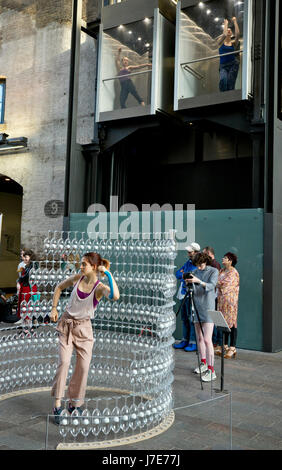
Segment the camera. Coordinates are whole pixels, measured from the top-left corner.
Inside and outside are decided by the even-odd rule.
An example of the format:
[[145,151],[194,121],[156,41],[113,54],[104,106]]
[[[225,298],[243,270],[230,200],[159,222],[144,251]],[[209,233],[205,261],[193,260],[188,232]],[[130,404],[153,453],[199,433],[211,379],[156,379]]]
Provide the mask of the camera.
[[183,274],[183,278],[184,280],[188,279],[192,279],[193,278],[193,274],[190,272],[185,273]]

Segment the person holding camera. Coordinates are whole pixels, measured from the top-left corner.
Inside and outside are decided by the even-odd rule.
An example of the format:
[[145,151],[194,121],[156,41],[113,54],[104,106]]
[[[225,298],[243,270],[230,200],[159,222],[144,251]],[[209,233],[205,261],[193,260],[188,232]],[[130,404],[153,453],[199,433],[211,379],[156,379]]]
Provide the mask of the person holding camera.
[[198,346],[200,357],[200,366],[193,371],[198,374],[201,373],[202,379],[205,382],[209,382],[216,379],[216,376],[214,368],[214,351],[212,339],[214,324],[208,313],[209,310],[215,310],[216,288],[219,273],[217,269],[209,265],[210,260],[207,254],[201,253],[197,253],[193,258],[193,263],[196,267],[196,268],[185,281],[187,286],[192,285],[193,287],[193,299],[196,312],[194,320]]
[[[187,352],[194,351],[196,350],[196,343],[195,332],[193,324],[191,324],[190,313],[191,309],[190,304],[190,299],[186,298],[181,308],[182,332],[182,340],[178,343],[176,343],[172,346],[176,349],[183,349]],[[183,299],[186,293],[185,275],[190,272],[196,269],[193,263],[193,256],[200,251],[200,245],[194,242],[186,248],[188,256],[188,259],[185,263],[176,273],[176,278],[181,281],[180,290],[180,295],[179,300]]]

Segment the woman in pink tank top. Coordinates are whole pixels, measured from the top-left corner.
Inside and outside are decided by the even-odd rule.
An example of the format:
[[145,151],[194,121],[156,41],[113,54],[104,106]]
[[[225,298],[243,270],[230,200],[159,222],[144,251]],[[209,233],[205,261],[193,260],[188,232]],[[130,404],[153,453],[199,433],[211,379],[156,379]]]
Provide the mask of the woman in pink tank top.
[[[108,260],[104,259],[97,253],[87,253],[82,256],[80,270],[81,272],[72,276],[58,284],[54,292],[52,309],[50,318],[52,322],[58,322],[58,314],[57,307],[61,293],[66,288],[73,287],[73,289],[66,309],[58,323],[57,328],[59,335],[59,362],[51,393],[55,400],[53,411],[56,424],[60,424],[60,415],[63,410],[61,405],[61,401],[64,396],[65,387],[70,363],[74,346],[76,353],[76,366],[68,387],[69,406],[68,410],[70,414],[76,409],[82,413],[81,406],[84,401],[86,387],[89,368],[92,356],[92,350],[94,341],[91,320],[94,316],[95,309],[103,296],[114,301],[119,299],[119,290],[115,281],[109,270],[110,264]],[[99,275],[108,277],[109,287],[101,282],[98,278]]]

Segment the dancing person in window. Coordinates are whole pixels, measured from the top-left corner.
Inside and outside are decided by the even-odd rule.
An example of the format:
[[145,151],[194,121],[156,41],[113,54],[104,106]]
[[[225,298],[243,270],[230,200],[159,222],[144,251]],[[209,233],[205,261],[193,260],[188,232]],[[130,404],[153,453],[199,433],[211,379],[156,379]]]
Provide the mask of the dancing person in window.
[[218,269],[209,265],[210,259],[208,255],[203,253],[197,253],[193,258],[193,264],[198,268],[191,273],[191,278],[184,281],[188,284],[193,284],[193,297],[195,308],[197,311],[198,315],[196,314],[194,319],[197,338],[198,348],[200,356],[200,366],[195,369],[194,372],[201,375],[204,382],[209,382],[216,379],[216,374],[214,368],[214,351],[212,339],[214,324],[208,313],[209,310],[215,310],[216,287],[218,279]]
[[[220,271],[217,286],[217,293],[218,303],[217,308],[223,315],[232,333],[224,333],[224,349],[225,353],[224,357],[228,359],[236,357],[237,324],[239,288],[239,274],[235,267],[237,263],[237,256],[233,253],[229,252],[224,255],[222,261],[223,269]],[[215,355],[221,355],[221,351],[217,351]],[[228,347],[228,342],[230,336],[230,347]]]
[[232,29],[228,27],[228,21],[226,18],[224,21],[224,28],[223,33],[217,40],[219,48],[220,59],[220,63],[219,74],[220,72],[219,90],[223,92],[234,89],[238,73],[240,60],[239,53],[235,54],[231,54],[238,49],[239,45],[239,39],[240,33],[236,17],[233,17],[232,20],[234,25],[235,35],[235,39],[232,39]]
[[134,66],[133,65],[129,65],[129,61],[128,57],[123,57],[121,60],[121,53],[122,49],[119,48],[116,60],[116,64],[118,71],[119,79],[121,87],[120,98],[120,104],[122,109],[126,108],[126,101],[129,94],[133,95],[140,105],[145,106],[145,103],[143,99],[139,94],[129,75],[133,71],[146,67],[151,67],[151,63],[147,63]]
[[[52,309],[51,314],[51,322],[58,322],[58,313],[57,309],[59,300],[62,292],[65,288],[73,287],[69,302],[56,328],[59,334],[59,362],[51,393],[55,400],[53,412],[56,424],[60,424],[62,410],[61,401],[64,395],[66,382],[73,349],[75,348],[77,358],[74,372],[70,380],[68,388],[69,403],[68,410],[70,414],[76,409],[81,415],[84,400],[89,368],[92,356],[92,350],[94,341],[91,320],[94,316],[98,304],[103,296],[114,301],[119,299],[119,290],[113,277],[109,270],[110,264],[108,260],[102,258],[98,253],[91,252],[83,255],[80,267],[80,273],[75,274],[58,284],[54,292]],[[109,284],[108,286],[99,281],[99,276],[107,276]]]

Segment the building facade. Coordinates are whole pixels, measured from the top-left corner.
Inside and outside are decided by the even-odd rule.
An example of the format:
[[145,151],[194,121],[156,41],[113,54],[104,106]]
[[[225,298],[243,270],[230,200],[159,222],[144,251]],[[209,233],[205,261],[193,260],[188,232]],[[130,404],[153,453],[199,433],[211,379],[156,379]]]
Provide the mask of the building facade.
[[[279,285],[281,270],[280,248],[282,240],[281,216],[282,212],[280,157],[281,137],[281,9],[279,1],[267,0],[222,1],[164,0],[83,2],[79,0],[52,3],[54,7],[34,8],[33,2],[25,2],[20,8],[16,2],[2,0],[1,20],[6,26],[12,16],[25,24],[26,36],[17,28],[19,39],[10,27],[2,38],[1,58],[8,63],[1,68],[0,75],[6,81],[5,120],[1,130],[8,134],[28,137],[28,149],[20,154],[0,155],[0,173],[10,177],[23,187],[22,244],[48,229],[80,230],[86,224],[88,207],[95,203],[103,204],[110,212],[112,196],[118,196],[119,206],[129,202],[141,211],[143,204],[196,204],[196,239],[202,245],[214,245],[219,260],[227,250],[238,253],[241,282],[239,325],[241,346],[268,351],[276,351],[282,349],[281,295]],[[34,65],[24,72],[28,59],[19,54],[21,41],[29,41],[30,62]],[[231,30],[234,47],[230,49],[221,41],[225,26]],[[13,93],[8,78],[21,63]],[[24,101],[29,118],[18,112],[17,105],[20,99]],[[31,73],[37,79],[32,90],[23,78]],[[124,71],[124,57],[132,67],[129,74]],[[185,252],[179,254],[178,264],[184,261]],[[18,60],[11,60],[13,50]],[[76,215],[80,225],[75,225]]]
[[[24,1],[1,0],[0,20],[1,28],[0,66],[1,104],[0,134],[8,139],[22,137],[27,137],[27,146],[22,149],[4,145],[0,146],[1,210],[3,214],[1,252],[1,265],[6,267],[1,270],[1,287],[8,288],[15,286],[16,274],[15,269],[19,259],[20,246],[32,249],[38,254],[42,249],[42,241],[50,230],[63,230],[63,208],[65,193],[66,150],[68,131],[68,115],[72,28],[72,2],[57,0],[46,2],[28,0]],[[81,42],[81,68],[84,79],[82,83],[81,99],[77,116],[81,131],[78,136],[79,140],[85,144],[92,140],[94,107],[89,99],[90,90],[86,95],[82,90],[87,88],[88,78],[95,75],[95,50],[83,36]],[[85,20],[86,11],[96,17],[97,11],[95,3],[89,7],[84,1],[82,14]],[[11,204],[11,197],[17,198],[13,212]]]

